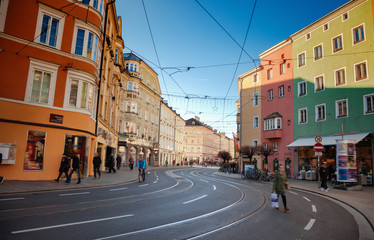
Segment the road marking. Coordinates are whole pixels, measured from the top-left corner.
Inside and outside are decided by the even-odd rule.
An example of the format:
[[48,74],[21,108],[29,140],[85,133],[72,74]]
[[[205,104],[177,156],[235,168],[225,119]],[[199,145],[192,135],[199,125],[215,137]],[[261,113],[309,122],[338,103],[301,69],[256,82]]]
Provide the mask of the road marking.
[[313,212],[317,212],[316,206],[314,205],[312,205],[312,210]]
[[208,181],[200,179],[202,181],[208,183]]
[[311,200],[306,197],[303,197],[304,199],[310,202]]
[[213,186],[213,190],[216,190],[216,186],[214,184]]
[[123,188],[111,189],[108,191],[116,191],[128,189],[129,188],[125,187]]
[[298,195],[298,193],[291,191],[288,192],[291,193],[295,195]]
[[202,196],[197,198],[189,201],[184,202],[183,204],[185,204],[193,202],[199,200],[208,196],[209,195],[204,195]]
[[79,195],[88,194],[91,192],[81,192],[79,193],[73,193],[63,194],[59,194],[59,196],[64,196]]
[[27,229],[23,230],[14,231],[10,232],[13,234],[17,234],[21,233],[38,231],[50,229],[63,227],[77,225],[90,223],[104,221],[122,218],[134,216],[134,214],[126,214],[128,215],[124,215],[118,216],[105,218],[99,219],[90,220],[78,222],[69,223],[65,224],[53,225],[44,227]]
[[148,184],[142,184],[144,185],[139,185],[139,187],[144,187],[150,185]]
[[26,198],[8,198],[6,199],[0,199],[0,201],[6,201],[17,200],[21,200]]
[[310,219],[309,223],[305,226],[304,230],[310,230],[312,227],[315,221],[315,219]]
[[154,184],[158,182],[159,181],[155,181],[153,182]]

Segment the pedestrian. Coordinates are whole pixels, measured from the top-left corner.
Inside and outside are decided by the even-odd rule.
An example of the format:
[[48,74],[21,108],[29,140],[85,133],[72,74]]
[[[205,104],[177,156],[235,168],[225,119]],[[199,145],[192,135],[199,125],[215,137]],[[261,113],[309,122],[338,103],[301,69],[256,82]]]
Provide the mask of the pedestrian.
[[113,152],[109,157],[108,162],[109,172],[107,173],[111,173],[113,170],[113,173],[116,173],[116,170],[114,168],[115,164],[115,160],[113,154]]
[[134,163],[134,159],[131,157],[130,156],[129,163],[130,170],[133,170]]
[[173,162],[173,166],[175,166],[176,161],[174,159]]
[[56,183],[57,182],[59,182],[59,180],[63,173],[65,173],[66,181],[68,178],[68,172],[70,168],[70,159],[67,155],[63,154],[62,157],[59,169],[59,174],[56,180],[55,178]]
[[67,178],[66,183],[70,183],[71,179],[73,173],[76,172],[78,179],[77,184],[80,184],[81,182],[80,174],[79,161],[78,154],[77,154],[75,155],[74,155],[72,159],[73,159],[72,162],[72,168],[68,176],[68,180]]
[[116,159],[117,167],[118,171],[120,169],[122,160],[121,156],[118,154]]
[[94,156],[93,160],[94,174],[94,179],[96,179],[96,173],[98,173],[99,177],[100,178],[101,178],[100,167],[102,162],[101,157],[97,154],[99,153],[95,153]]
[[[3,183],[3,182],[5,178],[2,176],[0,176],[0,184]],[[2,153],[0,153],[0,166],[2,162]]]
[[329,188],[328,190],[327,183],[328,172],[327,163],[325,162],[323,162],[321,168],[320,166],[319,172],[321,180],[321,185],[320,190],[323,191],[328,192]]
[[167,159],[165,163],[166,167],[168,166],[168,161]]
[[[289,186],[286,174],[285,175],[285,170],[283,165],[279,165],[278,167],[278,171],[276,171],[274,178],[273,189],[273,193],[274,191],[277,195],[278,199],[279,202],[279,195],[281,195],[283,204],[284,206],[284,212],[290,211],[289,210],[289,208],[287,206],[287,202],[285,193],[286,187],[288,190]],[[279,210],[279,207],[276,207],[277,210]]]

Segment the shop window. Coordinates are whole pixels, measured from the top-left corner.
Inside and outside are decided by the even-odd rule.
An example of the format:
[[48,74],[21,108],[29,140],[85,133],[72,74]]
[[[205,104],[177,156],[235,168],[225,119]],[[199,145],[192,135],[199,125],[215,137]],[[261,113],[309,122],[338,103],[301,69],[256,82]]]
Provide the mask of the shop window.
[[45,144],[46,132],[36,131],[29,130],[28,133],[26,149],[25,157],[24,162],[24,168],[22,169],[29,171],[38,171],[43,170]]

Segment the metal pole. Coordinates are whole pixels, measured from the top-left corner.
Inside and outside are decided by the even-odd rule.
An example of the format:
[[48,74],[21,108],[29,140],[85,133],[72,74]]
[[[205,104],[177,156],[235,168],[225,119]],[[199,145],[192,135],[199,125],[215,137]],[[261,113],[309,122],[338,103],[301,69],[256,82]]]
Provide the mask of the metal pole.
[[317,188],[319,188],[319,180],[321,176],[319,176],[319,166],[320,156],[318,156],[317,165],[317,175],[316,173],[317,179]]

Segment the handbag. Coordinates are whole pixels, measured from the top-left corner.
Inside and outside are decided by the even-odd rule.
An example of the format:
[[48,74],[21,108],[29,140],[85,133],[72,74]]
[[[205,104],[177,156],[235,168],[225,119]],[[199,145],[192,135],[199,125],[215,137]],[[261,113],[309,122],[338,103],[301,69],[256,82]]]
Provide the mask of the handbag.
[[277,194],[273,192],[274,193],[271,193],[272,208],[279,208],[278,199],[278,198]]

